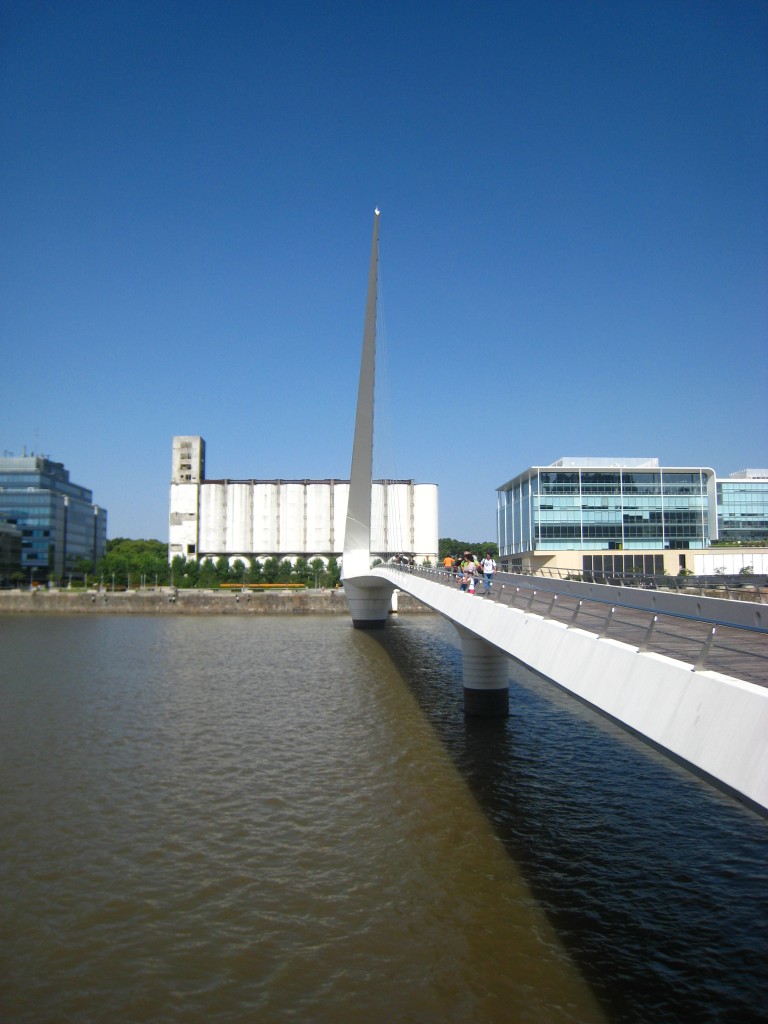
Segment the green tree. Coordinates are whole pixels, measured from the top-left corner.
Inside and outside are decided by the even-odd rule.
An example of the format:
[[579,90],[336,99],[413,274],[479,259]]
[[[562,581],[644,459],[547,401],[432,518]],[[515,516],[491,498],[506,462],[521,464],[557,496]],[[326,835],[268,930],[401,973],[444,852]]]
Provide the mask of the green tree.
[[312,560],[310,564],[311,576],[311,581],[309,585],[313,587],[322,587],[325,573],[325,565],[322,559],[318,557]]
[[170,573],[168,562],[168,545],[158,540],[135,540],[119,537],[107,541],[105,556],[88,572],[101,577],[107,582],[113,574],[121,583],[125,582],[130,572],[132,583],[137,583],[142,576],[153,583],[156,577],[159,584],[169,583]]
[[218,583],[226,583],[231,581],[229,561],[225,556],[221,556],[215,563],[215,567],[216,579]]
[[337,559],[332,556],[329,559],[325,574],[323,585],[326,587],[333,589],[337,586],[340,580],[340,570]]
[[173,559],[171,565],[170,582],[178,588],[189,587],[189,567],[194,564],[196,567],[196,563],[189,563],[180,555],[176,555]]
[[200,575],[196,587],[204,589],[210,589],[216,587],[219,581],[218,573],[214,562],[210,559],[204,559],[200,564]]
[[186,588],[194,588],[199,585],[201,570],[200,564],[194,559],[189,561],[184,561],[185,569],[183,576],[184,581],[183,586]]
[[247,575],[247,582],[252,583],[260,583],[263,579],[262,568],[261,564],[258,560],[254,559],[251,562]]
[[479,557],[483,557],[489,551],[494,559],[498,559],[498,547],[496,543],[492,541],[478,542],[463,541],[452,538],[440,538],[438,544],[438,558],[440,562],[448,555],[462,555],[465,551],[469,551]]
[[298,557],[293,568],[293,582],[300,583],[309,586],[313,585],[314,581],[314,573],[310,567],[305,557]]
[[90,582],[93,582],[93,563],[92,559],[80,558],[76,559],[72,567],[73,571],[73,586],[78,587],[85,584],[90,576]]
[[279,566],[276,558],[272,557],[266,559],[262,567],[263,581],[267,583],[274,583],[278,581]]
[[283,583],[292,582],[292,566],[290,560],[284,559],[279,564],[276,582]]

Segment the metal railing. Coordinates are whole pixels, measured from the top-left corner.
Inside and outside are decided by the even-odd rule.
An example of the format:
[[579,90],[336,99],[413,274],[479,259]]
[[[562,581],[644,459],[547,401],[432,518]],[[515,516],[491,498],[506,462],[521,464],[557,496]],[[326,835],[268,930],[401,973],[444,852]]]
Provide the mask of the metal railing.
[[753,591],[759,603],[765,603],[768,598],[768,574],[728,574],[686,575],[649,574],[638,572],[626,573],[585,570],[581,571],[542,567],[527,573],[520,569],[505,569],[505,573],[512,575],[540,576],[547,579],[564,580],[634,588],[668,590],[679,593],[697,592],[701,597],[707,592],[716,591],[727,598],[740,597],[747,591]]
[[[475,596],[487,601],[558,620],[568,627],[576,627],[631,644],[639,651],[653,651],[690,663],[694,671],[708,668],[764,685],[768,685],[768,629],[757,626],[739,625],[714,617],[669,610],[661,611],[633,604],[629,592],[626,601],[616,600],[614,593],[607,595],[605,599],[558,590],[555,578],[542,579],[543,587],[535,577],[498,573],[493,577],[490,593],[485,594],[482,574],[476,577]],[[382,567],[430,579],[436,583],[456,589],[461,575],[439,568],[421,567],[390,563]]]

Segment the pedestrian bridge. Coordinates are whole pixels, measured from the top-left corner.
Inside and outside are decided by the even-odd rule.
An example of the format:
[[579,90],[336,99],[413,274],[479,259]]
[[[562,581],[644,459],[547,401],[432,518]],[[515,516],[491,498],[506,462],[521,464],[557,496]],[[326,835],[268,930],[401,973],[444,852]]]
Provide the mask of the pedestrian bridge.
[[467,714],[505,714],[508,708],[510,660],[527,666],[765,814],[768,806],[768,604],[563,581],[543,580],[539,577],[496,574],[489,595],[459,592],[455,577],[438,569],[406,570],[393,565],[370,570],[371,594],[388,601],[393,590],[405,591],[452,622],[461,638],[465,708]]
[[455,579],[441,570],[411,569],[389,563],[371,568],[370,536],[378,242],[378,214],[376,210],[373,237],[341,579],[356,628],[382,627],[387,621],[394,591],[403,590],[453,623],[461,639],[466,714],[504,715],[508,713],[510,659],[527,666],[761,811],[768,814],[768,604],[653,591],[632,591],[607,585],[497,574],[489,596],[460,592]]

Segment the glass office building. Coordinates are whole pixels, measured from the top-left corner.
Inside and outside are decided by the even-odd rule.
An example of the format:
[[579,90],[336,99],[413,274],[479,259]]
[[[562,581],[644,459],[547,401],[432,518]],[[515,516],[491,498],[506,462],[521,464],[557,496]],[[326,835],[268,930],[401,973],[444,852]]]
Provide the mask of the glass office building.
[[78,563],[83,559],[94,563],[105,554],[107,511],[92,503],[92,491],[69,481],[69,473],[61,463],[52,462],[44,456],[0,457],[0,520],[15,526],[22,536],[22,570],[31,582],[42,582],[53,576],[62,577],[76,572]]
[[0,587],[9,586],[14,583],[21,569],[21,532],[6,522],[0,521]]
[[[511,568],[535,569],[547,566],[577,570],[662,572],[685,568],[685,557],[664,554],[708,547],[713,527],[716,536],[715,470],[701,467],[661,467],[657,459],[563,458],[548,466],[533,466],[498,488],[498,530],[500,562]],[[598,552],[622,552],[604,556]]]
[[742,544],[768,545],[768,469],[746,469],[717,480],[717,502],[718,536],[720,541],[730,541]]

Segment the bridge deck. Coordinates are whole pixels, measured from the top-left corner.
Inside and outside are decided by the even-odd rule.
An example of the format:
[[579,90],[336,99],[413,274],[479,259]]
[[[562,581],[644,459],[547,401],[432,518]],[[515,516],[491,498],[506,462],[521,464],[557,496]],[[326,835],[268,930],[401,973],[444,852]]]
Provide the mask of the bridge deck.
[[[483,583],[480,579],[473,599],[497,602],[580,628],[694,665],[699,669],[707,669],[768,687],[768,634],[718,623],[713,630],[712,623],[701,619],[669,615],[612,603],[580,598],[572,594],[557,593],[548,580],[544,591],[520,584],[520,578],[511,574],[497,573],[489,596],[483,593]],[[438,584],[458,589],[457,577],[447,573],[433,570],[428,574]]]
[[[708,623],[659,615],[649,638],[651,616],[645,611],[624,607],[618,608],[612,617],[608,619],[609,607],[584,602],[579,609],[578,600],[572,597],[559,597],[552,614],[547,616],[599,633],[635,646],[645,645],[648,650],[693,664],[697,662],[712,631]],[[720,624],[711,640],[706,659],[706,668],[768,687],[768,641],[765,635]],[[535,600],[531,609],[545,615],[544,600],[538,609]],[[575,609],[579,611],[576,620],[572,622]]]

